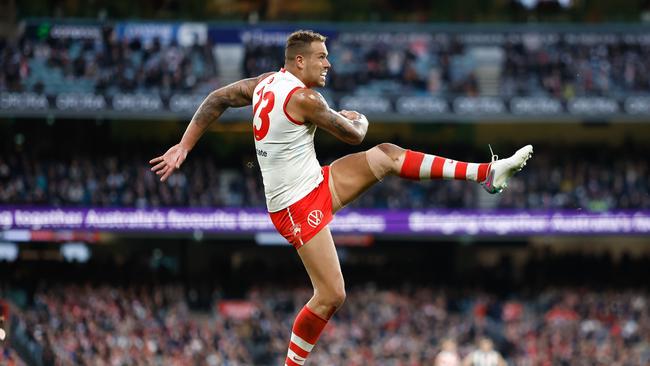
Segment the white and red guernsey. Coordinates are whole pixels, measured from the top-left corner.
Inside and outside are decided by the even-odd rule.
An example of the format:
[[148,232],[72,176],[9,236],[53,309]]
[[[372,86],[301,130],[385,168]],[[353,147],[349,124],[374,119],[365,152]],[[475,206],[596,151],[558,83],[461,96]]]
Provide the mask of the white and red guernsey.
[[306,87],[299,79],[289,72],[282,70],[270,75],[259,83],[254,91],[253,100],[253,123],[256,152],[263,179],[268,212],[277,212],[295,203],[312,191],[323,179],[320,163],[317,159],[314,147],[314,137],[317,126],[308,122],[302,123],[290,117],[285,109],[292,94],[299,89]]

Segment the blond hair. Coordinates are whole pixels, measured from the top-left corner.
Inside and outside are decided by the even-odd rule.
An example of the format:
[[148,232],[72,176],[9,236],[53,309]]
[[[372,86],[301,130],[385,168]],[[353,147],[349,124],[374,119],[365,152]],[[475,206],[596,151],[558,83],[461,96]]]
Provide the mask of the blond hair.
[[304,55],[309,53],[311,44],[313,42],[326,42],[326,37],[316,32],[309,30],[297,30],[290,35],[287,39],[285,50],[285,61],[293,60],[297,55]]

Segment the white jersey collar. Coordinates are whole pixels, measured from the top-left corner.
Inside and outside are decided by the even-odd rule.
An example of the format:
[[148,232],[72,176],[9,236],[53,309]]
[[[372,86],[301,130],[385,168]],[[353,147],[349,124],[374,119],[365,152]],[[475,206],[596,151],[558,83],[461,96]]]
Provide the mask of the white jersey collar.
[[289,71],[284,68],[281,68],[279,72],[291,79],[292,79],[298,83],[304,88],[307,86],[296,76]]

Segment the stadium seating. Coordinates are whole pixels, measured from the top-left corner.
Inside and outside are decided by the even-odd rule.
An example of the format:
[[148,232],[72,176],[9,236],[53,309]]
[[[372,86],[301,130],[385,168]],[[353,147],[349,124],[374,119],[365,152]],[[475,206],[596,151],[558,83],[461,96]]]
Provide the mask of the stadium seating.
[[[456,292],[445,289],[415,286],[402,290],[381,290],[370,284],[349,291],[346,305],[330,323],[312,357],[312,363],[321,365],[432,365],[442,339],[450,337],[459,341],[459,352],[463,357],[473,349],[477,335],[486,335],[492,338],[507,360],[513,364],[607,364],[642,365],[650,361],[648,297],[646,292],[615,290],[604,293],[574,288],[550,289],[539,293],[503,299],[480,291]],[[286,348],[286,328],[310,293],[308,289],[256,288],[250,290],[245,299],[232,304],[215,291],[214,313],[207,318],[198,318],[189,311],[185,289],[179,286],[131,287],[61,285],[39,290],[34,297],[34,305],[23,313],[19,321],[28,332],[31,339],[42,347],[45,362],[55,358],[65,363],[108,365],[112,364],[217,365],[275,365],[282,362]]]
[[[197,155],[190,158],[179,173],[171,177],[168,183],[160,184],[149,170],[146,156],[132,150],[128,156],[105,155],[96,157],[80,156],[63,159],[39,159],[21,154],[6,154],[0,157],[0,201],[10,204],[31,204],[86,207],[156,207],[171,206],[234,207],[264,207],[263,187],[259,171],[252,169],[241,169],[231,165],[221,166],[215,159]],[[523,171],[512,182],[510,188],[499,197],[495,207],[517,209],[581,209],[598,212],[619,209],[649,209],[650,201],[646,191],[650,185],[648,167],[644,157],[649,155],[643,147],[626,146],[625,150],[605,151],[595,146],[567,146],[560,148],[540,147],[529,169]],[[388,177],[385,183],[375,186],[351,207],[407,209],[437,208],[481,208],[481,195],[487,195],[476,185],[462,182],[437,181],[416,183]],[[333,157],[321,161],[331,161]]]
[[[495,43],[473,42],[460,35],[418,32],[408,33],[388,33],[343,31],[328,43],[333,66],[326,94],[332,92],[353,95],[401,96],[405,95],[462,96],[544,96],[568,100],[582,96],[605,96],[618,98],[633,95],[647,95],[650,79],[646,61],[649,51],[642,38],[602,42],[569,34],[557,34],[552,39],[541,33],[532,33],[524,37],[509,37],[507,41]],[[137,38],[127,41],[117,40],[109,28],[99,42],[52,40],[36,40],[25,37],[15,44],[2,44],[0,62],[0,91],[33,91],[54,94],[65,92],[105,92],[109,95],[119,92],[152,92],[166,95],[172,92],[206,93],[218,85],[219,66],[211,52],[212,44],[188,46],[180,46],[176,43],[162,44],[158,41],[146,44]],[[282,45],[270,45],[252,40],[244,44],[243,75],[229,75],[228,78],[249,77],[280,68],[284,59]]]

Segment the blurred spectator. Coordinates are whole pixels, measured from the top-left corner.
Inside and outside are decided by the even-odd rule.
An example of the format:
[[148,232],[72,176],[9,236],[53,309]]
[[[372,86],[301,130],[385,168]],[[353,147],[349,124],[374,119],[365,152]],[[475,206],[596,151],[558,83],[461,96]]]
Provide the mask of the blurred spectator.
[[434,366],[460,366],[460,359],[457,352],[457,345],[455,341],[451,339],[444,339],[441,344],[441,350],[436,357]]
[[[646,38],[638,34],[605,33],[599,37],[572,33],[529,33],[523,34],[496,32],[494,37],[505,36],[503,42],[471,41],[464,34],[412,32],[384,32],[378,30],[358,32],[342,31],[328,41],[332,68],[324,94],[381,96],[428,95],[450,97],[463,96],[496,95],[508,98],[516,96],[546,96],[568,100],[581,96],[605,96],[615,98],[641,94],[647,95],[650,90],[650,71],[646,61],[650,54]],[[216,59],[213,55],[213,44],[182,46],[173,41],[164,45],[159,38],[146,43],[139,39],[118,39],[114,30],[107,26],[99,40],[53,39],[42,40],[23,37],[16,42],[0,44],[0,91],[33,91],[54,94],[64,92],[138,93],[145,92],[167,97],[174,92],[206,94],[218,86]],[[264,43],[254,39],[243,44],[242,75],[226,75],[228,80],[259,75],[264,72],[278,70],[284,63],[284,45]]]
[[[433,365],[445,339],[455,339],[459,358],[469,355],[481,337],[488,337],[510,365],[646,365],[650,360],[650,295],[647,284],[650,257],[643,255],[615,257],[615,244],[610,252],[554,252],[531,249],[520,273],[504,273],[504,264],[499,262],[470,269],[464,266],[449,271],[430,264],[438,252],[429,253],[421,246],[400,245],[400,251],[373,249],[370,256],[365,248],[357,254],[369,262],[342,263],[348,276],[347,304],[334,316],[312,356],[315,365]],[[184,273],[171,274],[167,269],[152,266],[149,256],[140,251],[109,258],[94,257],[87,263],[72,263],[24,260],[0,263],[0,296],[14,300],[20,324],[12,324],[12,330],[24,329],[29,340],[41,350],[32,352],[50,358],[52,364],[77,364],[252,365],[261,366],[281,364],[286,354],[286,343],[293,317],[313,292],[286,262],[278,262],[275,249],[261,248],[231,251],[240,263],[237,268],[224,265],[210,265],[208,274],[188,280]],[[456,260],[472,262],[464,250]],[[214,259],[223,264],[224,253],[219,251]]]
[[505,46],[506,59],[502,84],[502,95],[509,97],[519,95],[544,95],[558,98],[571,99],[575,96],[597,96],[620,97],[637,93],[647,94],[650,89],[650,82],[647,63],[643,61],[650,55],[650,49],[645,45],[632,42],[596,43],[586,43],[562,41],[551,45],[527,44],[526,42],[509,44]]
[[[481,90],[478,80],[482,65],[491,65],[492,60],[476,50],[485,47],[503,56],[497,63],[497,94],[503,97],[526,96],[546,96],[569,100],[579,96],[597,96],[622,97],[633,94],[647,94],[650,90],[649,69],[644,61],[650,56],[650,48],[638,37],[626,37],[620,34],[604,35],[602,42],[569,34],[558,33],[550,40],[541,34],[532,33],[519,37],[511,37],[503,44],[466,43],[461,36],[442,34],[377,32],[343,33],[328,41],[332,66],[326,91],[368,95],[397,96],[407,95],[476,96],[486,93],[491,94],[490,85]],[[247,44],[245,62],[246,76],[254,76],[282,66],[282,46]]]
[[[378,289],[371,284],[349,290],[346,305],[330,322],[312,356],[314,365],[433,365],[439,350],[434,344],[451,335],[460,341],[459,352],[470,365],[492,365],[482,362],[495,355],[496,365],[505,364],[486,335],[499,339],[496,344],[511,365],[579,364],[642,365],[650,361],[650,327],[649,296],[646,292],[634,291],[595,292],[569,288],[544,291],[533,296],[518,299],[523,312],[514,319],[506,319],[500,311],[505,304],[501,299],[478,291],[454,292],[428,287],[412,287],[408,289]],[[64,364],[154,364],[177,365],[195,364],[216,365],[273,365],[281,363],[285,352],[288,327],[300,304],[310,296],[308,288],[289,289],[277,287],[252,288],[243,302],[255,310],[236,317],[218,311],[209,319],[199,319],[189,311],[183,289],[177,286],[132,287],[120,288],[107,286],[97,287],[67,285],[50,287],[37,292],[34,305],[22,318],[34,341],[52,350],[55,359]],[[548,313],[561,306],[576,314],[568,318],[549,318]],[[489,304],[489,310],[484,316],[472,311],[479,303]],[[473,351],[472,343],[479,338],[480,350]]]
[[500,353],[494,349],[494,345],[492,340],[486,337],[482,337],[478,343],[478,348],[467,355],[463,360],[463,366],[506,366],[505,361]]
[[[220,165],[215,159],[199,154],[189,159],[167,183],[160,183],[150,171],[144,155],[136,151],[129,156],[74,156],[58,159],[30,157],[26,154],[11,153],[0,156],[0,202],[7,204],[28,204],[62,206],[127,207],[139,208],[172,206],[215,207],[265,207],[263,186],[259,172],[254,168],[238,168]],[[594,146],[583,145],[572,147],[540,147],[529,165],[510,182],[510,186],[500,195],[497,207],[520,209],[578,209],[592,211],[606,211],[616,209],[650,209],[650,174],[645,157],[650,155],[644,148],[627,145],[625,149],[613,151]],[[351,207],[403,209],[450,208],[479,208],[479,197],[486,194],[478,185],[460,181],[413,182],[390,177],[359,198]],[[449,152],[454,156],[469,156],[467,151]],[[243,155],[241,161],[253,160]],[[327,157],[323,162],[333,160]]]
[[209,44],[203,45],[195,44],[188,46],[181,46],[174,41],[167,45],[162,45],[158,38],[146,44],[137,38],[130,40],[118,40],[112,28],[105,28],[101,40],[57,39],[49,38],[44,40],[21,38],[16,44],[8,44],[0,50],[0,91],[25,91],[44,92],[50,94],[69,92],[114,94],[119,93],[154,93],[166,98],[173,92],[198,93],[206,94],[217,87],[216,78],[216,64]]

